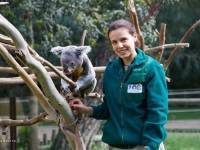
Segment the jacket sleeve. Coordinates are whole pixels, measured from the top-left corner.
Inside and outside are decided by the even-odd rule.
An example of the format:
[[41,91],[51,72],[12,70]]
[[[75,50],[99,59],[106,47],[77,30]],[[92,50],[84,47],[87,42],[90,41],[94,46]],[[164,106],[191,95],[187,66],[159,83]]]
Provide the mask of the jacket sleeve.
[[[93,110],[93,114],[90,116],[96,119],[102,120],[106,120],[110,117],[109,113],[109,109],[108,109],[106,96],[104,95],[103,99],[103,103],[97,106],[92,106]],[[103,93],[105,93],[105,79],[107,75],[107,67],[104,73],[103,82]]]
[[96,119],[102,120],[106,120],[110,117],[108,108],[107,107],[107,103],[105,97],[103,103],[97,106],[92,106],[93,110],[93,112],[91,116],[92,117]]
[[165,125],[167,121],[168,105],[168,93],[165,75],[163,68],[160,64],[156,63],[155,63],[150,72],[147,76],[146,89],[147,95],[147,113],[143,131],[142,144],[146,146],[148,150],[158,150],[159,148],[160,143],[164,141],[165,140],[167,135],[166,130],[164,126]]

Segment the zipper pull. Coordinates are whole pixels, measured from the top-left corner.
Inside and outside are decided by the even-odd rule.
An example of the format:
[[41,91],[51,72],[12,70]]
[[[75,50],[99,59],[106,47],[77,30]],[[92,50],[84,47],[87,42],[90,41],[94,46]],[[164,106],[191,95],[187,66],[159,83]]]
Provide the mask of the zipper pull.
[[122,88],[122,84],[123,85],[121,82],[120,88]]

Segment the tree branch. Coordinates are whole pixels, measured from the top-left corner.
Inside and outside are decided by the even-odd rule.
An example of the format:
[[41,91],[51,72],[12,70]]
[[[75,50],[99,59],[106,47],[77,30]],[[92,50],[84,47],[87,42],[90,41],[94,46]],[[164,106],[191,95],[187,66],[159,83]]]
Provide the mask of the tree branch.
[[0,2],[0,5],[5,5],[9,4],[9,2]]
[[179,47],[180,48],[189,47],[189,43],[174,43],[170,44],[166,44],[164,45],[151,48],[147,48],[145,49],[145,53],[147,53],[156,52],[161,50],[161,48],[168,48]]
[[[0,28],[10,35],[15,43],[16,44],[16,48],[21,52],[22,52],[24,60],[28,67],[30,67],[37,77],[38,80],[45,94],[49,99],[49,103],[60,113],[61,117],[60,122],[60,126],[66,138],[70,144],[71,148],[74,150],[85,150],[85,146],[83,142],[78,129],[77,128],[76,124],[74,122],[76,121],[71,109],[69,105],[62,95],[58,92],[50,76],[41,63],[35,58],[31,55],[30,50],[30,49],[20,33],[12,24],[1,15],[0,16]],[[2,54],[7,50],[1,45],[0,49],[4,49]]]
[[[11,67],[0,67],[0,73],[8,73],[17,74],[17,72]],[[106,66],[99,66],[97,67],[93,67],[96,73],[99,74],[104,73],[105,67]],[[31,69],[28,67],[22,67],[25,71],[29,73],[30,71],[31,73]],[[54,75],[53,73],[51,77],[54,77],[52,78],[57,79],[61,77],[56,74]],[[55,66],[56,69],[60,71],[62,71],[62,67],[60,66]],[[50,68],[46,66],[45,69],[49,72],[50,72],[53,70],[51,69]]]
[[[17,72],[11,67],[0,67],[0,73],[3,72],[1,73],[6,73],[17,74]],[[28,67],[22,67],[25,71],[29,73],[32,72],[30,68]],[[55,66],[58,70],[62,71],[62,67],[60,66]],[[45,69],[49,72],[52,70],[50,68],[46,66]]]
[[141,49],[144,50],[144,37],[143,39],[142,33],[140,29],[139,23],[136,10],[135,7],[134,0],[128,0],[128,7],[129,13],[131,20],[135,27],[138,39],[139,40]]
[[[186,41],[187,39],[192,33],[196,28],[197,27],[200,25],[200,20],[197,20],[199,21],[195,21],[197,22],[195,23],[186,31],[184,35],[179,42],[182,43]],[[168,68],[175,56],[178,51],[178,47],[175,47],[170,54],[168,58],[165,62],[164,65],[165,70],[169,69]]]
[[9,38],[9,37],[2,34],[0,34],[0,42],[11,45],[14,45],[14,41],[13,43],[12,39]]
[[37,116],[36,116],[31,119],[20,120],[4,119],[0,119],[0,126],[29,126],[37,123],[43,120],[44,120],[44,119],[48,114],[46,112],[42,112],[44,113],[41,113]]
[[[31,56],[28,49],[28,45],[21,35],[18,30],[1,15],[0,16],[0,28],[8,33],[12,38],[16,45],[16,48],[20,50],[23,54],[26,62],[27,64],[33,71],[36,75],[39,82],[43,89],[45,94],[49,99],[50,104],[61,113],[64,118],[65,123],[68,124],[69,124],[75,120],[75,119],[70,108],[68,104],[62,96],[57,90],[53,82],[47,72],[41,64]],[[70,128],[73,132],[75,130],[75,126],[71,126]]]
[[29,77],[28,73],[24,70],[8,52],[5,48],[6,47],[3,47],[0,43],[0,53],[8,64],[18,73],[27,85],[31,90],[33,93],[38,99],[37,99],[40,104],[44,109],[51,117],[52,118],[56,119],[57,118],[56,115],[55,111],[50,105],[48,102],[48,100],[43,94],[40,89],[33,80]]
[[[63,72],[58,70],[58,69],[53,66],[55,65],[53,65],[48,61],[41,57],[39,55],[36,51],[29,46],[28,45],[28,49],[34,57],[35,58],[43,64],[47,66],[52,70],[59,76],[73,87],[77,87],[76,86],[75,82],[71,80],[71,79],[66,76],[65,76]],[[0,35],[0,43],[2,42],[5,47],[11,52],[13,52],[13,51],[17,53],[21,52],[20,51],[16,49],[12,40],[12,39],[9,38],[9,37],[2,35]]]
[[81,38],[81,42],[80,45],[83,46],[84,45],[87,32],[87,30],[84,30],[83,34]]
[[[160,28],[159,41],[159,45],[161,46],[165,44],[165,38],[166,28],[166,24],[162,23],[161,24]],[[160,47],[160,52],[158,54],[157,59],[160,63],[161,62],[162,56],[164,52],[164,47],[162,47],[161,49]]]

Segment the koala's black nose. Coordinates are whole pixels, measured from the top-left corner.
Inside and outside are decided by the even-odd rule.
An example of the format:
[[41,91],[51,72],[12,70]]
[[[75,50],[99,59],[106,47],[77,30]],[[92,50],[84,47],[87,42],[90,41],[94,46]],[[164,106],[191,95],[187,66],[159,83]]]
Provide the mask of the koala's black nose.
[[65,68],[64,67],[63,71],[65,74],[69,73],[69,70]]

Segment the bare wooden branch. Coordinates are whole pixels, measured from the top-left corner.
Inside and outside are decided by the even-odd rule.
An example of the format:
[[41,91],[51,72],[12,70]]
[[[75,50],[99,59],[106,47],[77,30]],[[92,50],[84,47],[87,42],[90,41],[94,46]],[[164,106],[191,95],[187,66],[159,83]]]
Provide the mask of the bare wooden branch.
[[[180,43],[182,43],[186,41],[187,39],[192,33],[196,28],[197,27],[200,25],[200,20],[197,21],[187,30],[182,38],[181,37]],[[166,70],[167,70],[169,65],[170,65],[175,56],[178,51],[179,48],[177,47],[175,47],[170,54],[168,58],[164,64],[165,71]]]
[[[17,72],[11,67],[0,67],[0,73],[6,73],[17,74]],[[22,67],[25,71],[29,73],[30,71],[31,73],[31,69],[28,67]],[[62,69],[62,67],[60,66],[55,66],[57,69],[61,71]],[[53,69],[50,69],[50,68],[46,66],[45,69],[49,72]]]
[[[161,24],[160,30],[159,41],[159,46],[161,46],[165,44],[165,36],[166,28],[166,24],[162,23]],[[162,56],[164,52],[164,47],[162,47],[159,52],[158,55],[157,59],[160,63],[161,62]]]
[[46,112],[42,112],[44,113],[41,113],[37,116],[36,116],[31,119],[20,120],[4,119],[0,119],[0,126],[29,126],[37,123],[45,119],[45,118],[48,114]]
[[[36,51],[29,46],[28,48],[31,53],[34,57],[35,58],[43,64],[47,66],[52,70],[59,76],[73,87],[77,87],[76,86],[75,82],[71,80],[71,79],[66,76],[65,76],[63,72],[58,70],[58,69],[53,66],[55,65],[53,65],[48,61],[41,57],[39,55]],[[2,35],[0,37],[0,43],[2,43],[10,52],[14,52],[12,51],[19,53],[20,51],[16,49],[16,48],[17,47],[13,46],[13,42],[12,39],[9,38],[9,37]]]
[[84,30],[83,34],[81,38],[81,42],[80,45],[83,46],[84,45],[87,32],[87,30]]
[[9,38],[9,37],[2,34],[0,34],[0,42],[11,45],[14,45],[14,41],[13,43],[12,39]]
[[9,2],[0,2],[0,5],[5,5],[9,4]]
[[136,10],[135,7],[134,0],[128,0],[128,7],[129,13],[131,20],[135,27],[138,39],[139,40],[141,49],[144,50],[144,37],[143,39],[142,33],[140,29],[139,23]]
[[147,53],[159,51],[162,49],[160,48],[170,48],[179,47],[180,48],[189,47],[189,43],[174,43],[170,44],[166,44],[164,45],[151,48],[147,48],[145,49],[145,53]]
[[[0,84],[5,84],[9,85],[16,84],[23,84],[27,82],[21,77],[8,77],[6,78],[0,78]],[[8,73],[12,73],[17,74],[17,70],[16,72],[13,68],[9,67],[0,67],[0,74],[1,72]],[[52,79],[60,79],[60,75],[59,77],[55,72],[50,72],[52,70],[48,68],[46,69],[49,70],[48,74],[49,74]],[[94,67],[94,68],[96,72],[102,74],[100,73],[104,73],[106,67],[104,66],[100,66],[102,67]],[[28,77],[35,81],[37,80],[37,77],[33,74],[27,74],[30,76]],[[26,72],[30,72],[31,70],[27,67],[23,67],[24,70],[26,70]],[[61,69],[61,67],[56,67],[59,69]]]
[[104,72],[106,68],[106,66],[97,66],[99,67],[94,67],[94,69],[96,73],[96,74],[100,74],[104,73]]
[[1,42],[0,43],[1,44],[8,50],[9,50],[10,53],[18,53],[19,52],[16,48],[15,46]]
[[[17,74],[17,72],[11,67],[0,67],[0,73],[6,73]],[[99,67],[94,67],[95,72],[98,74],[104,73],[105,67],[106,66],[97,66]],[[27,72],[31,72],[31,69],[28,67],[21,67]],[[60,66],[55,66],[56,69],[60,71],[62,71],[62,67]],[[50,72],[53,70],[51,69],[50,68],[46,66],[45,69],[49,72]],[[56,79],[55,77],[56,80],[58,76],[59,77],[61,76],[55,75]],[[53,73],[52,76],[53,77],[54,77]]]
[[20,66],[5,48],[6,47],[3,47],[0,43],[0,53],[8,64],[18,73],[27,85],[38,99],[37,99],[40,104],[44,109],[51,117],[55,119],[57,117],[56,114],[55,110],[54,110],[48,102],[48,100],[43,94],[40,89],[36,84],[29,76],[25,70]]
[[87,96],[90,98],[98,99],[98,101],[103,102],[102,99],[102,95],[101,95],[98,93],[89,93]]
[[[18,77],[12,77],[8,78],[0,78],[0,83],[1,85],[6,84],[7,85],[18,84],[22,84],[27,83],[22,79],[24,78]],[[59,75],[58,77],[54,72],[48,72],[49,75],[54,79],[59,79]],[[35,81],[37,81],[37,76],[36,78],[35,74],[29,74],[29,78],[30,78]]]
[[[0,28],[9,34],[12,38],[15,43],[17,49],[18,49],[23,53],[25,60],[27,64],[33,71],[36,75],[39,82],[42,87],[45,94],[49,99],[49,101],[53,107],[58,110],[63,117],[64,117],[65,123],[69,124],[75,120],[74,116],[69,105],[62,96],[57,90],[51,78],[48,74],[47,72],[40,62],[33,58],[29,52],[27,43],[22,36],[18,30],[6,19],[1,15],[0,16]],[[74,131],[74,127],[72,126],[68,129],[70,129],[73,131]]]
[[[69,105],[64,98],[57,90],[51,78],[48,74],[48,73],[40,62],[34,58],[31,54],[27,43],[22,36],[18,30],[5,18],[1,15],[0,16],[0,28],[10,35],[15,43],[17,49],[21,51],[24,57],[25,62],[32,70],[36,75],[39,82],[45,94],[49,99],[49,103],[61,114],[61,119],[60,119],[62,130],[72,149],[75,150],[85,150],[85,146],[80,135],[79,130],[77,130],[77,126],[74,122],[76,121],[71,109]],[[5,48],[1,45],[0,50],[1,48],[2,55],[6,52],[8,53]]]

